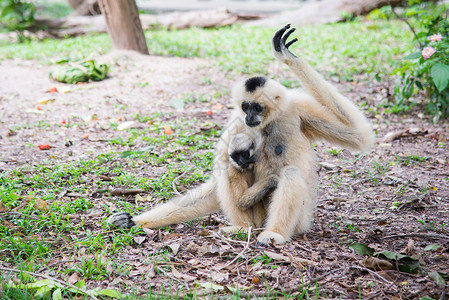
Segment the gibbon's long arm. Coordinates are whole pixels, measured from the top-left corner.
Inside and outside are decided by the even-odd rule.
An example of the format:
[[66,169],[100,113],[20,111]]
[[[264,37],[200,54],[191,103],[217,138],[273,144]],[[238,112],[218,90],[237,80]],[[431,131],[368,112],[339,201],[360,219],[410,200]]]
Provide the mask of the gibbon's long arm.
[[361,111],[352,102],[342,95],[318,73],[301,57],[297,57],[289,51],[288,47],[297,41],[296,38],[286,43],[288,38],[296,30],[293,28],[286,32],[291,26],[289,24],[278,31],[273,38],[273,52],[276,58],[287,65],[295,74],[301,82],[306,90],[316,101],[307,101],[297,104],[304,132],[311,137],[316,138],[322,138],[341,145],[349,147],[355,150],[365,150],[372,144],[374,139],[371,126]]

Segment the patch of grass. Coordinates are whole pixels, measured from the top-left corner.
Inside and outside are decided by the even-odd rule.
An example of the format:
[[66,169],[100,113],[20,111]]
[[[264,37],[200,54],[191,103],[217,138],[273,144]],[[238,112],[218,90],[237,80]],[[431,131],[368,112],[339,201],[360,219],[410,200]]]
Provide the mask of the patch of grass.
[[430,158],[424,156],[414,155],[413,155],[402,157],[398,155],[396,155],[396,161],[401,164],[406,166],[410,166],[417,163],[421,163],[426,161]]
[[272,260],[267,254],[263,253],[263,254],[252,259],[252,261],[253,265],[259,262],[264,265],[270,264]]
[[[307,26],[299,28],[296,34],[300,41],[293,46],[292,51],[310,60],[311,64],[331,76],[337,76],[345,80],[353,80],[353,75],[364,74],[371,74],[374,79],[382,75],[386,76],[402,64],[401,58],[411,51],[411,32],[400,22],[378,20],[374,23],[351,22],[338,24],[314,26]],[[210,58],[214,60],[214,64],[223,70],[248,74],[260,73],[268,74],[268,66],[274,59],[271,50],[271,38],[275,30],[272,28],[254,27],[236,25],[217,29],[204,29],[194,28],[183,30],[150,30],[145,32],[150,53],[156,55]],[[105,53],[111,49],[110,39],[104,34],[93,34],[82,37],[70,38],[62,40],[55,40],[33,41],[25,45],[15,44],[4,45],[0,50],[0,59],[15,58],[49,60],[66,56],[74,58],[85,57],[93,53]],[[297,84],[284,80],[286,85],[295,87]]]
[[10,43],[0,46],[0,60],[17,58],[26,59],[34,59],[44,63],[53,63],[60,59],[67,58],[71,60],[81,59],[93,54],[103,54],[107,52],[111,49],[111,44],[108,36],[104,34],[87,34],[89,35],[63,39],[45,39],[41,41],[32,41],[24,44]]
[[344,150],[342,149],[338,149],[335,148],[327,150],[326,151],[333,156],[337,156]]
[[371,167],[367,172],[367,178],[376,185],[379,183],[380,179],[384,177],[386,173],[390,170],[391,164],[387,162],[382,161],[378,162],[374,161],[371,165]]

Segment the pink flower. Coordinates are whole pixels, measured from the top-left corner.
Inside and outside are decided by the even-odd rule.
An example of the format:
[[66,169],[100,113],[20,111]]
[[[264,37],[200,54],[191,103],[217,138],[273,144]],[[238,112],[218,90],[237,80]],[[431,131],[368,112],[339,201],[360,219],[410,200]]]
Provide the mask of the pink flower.
[[427,59],[435,53],[437,51],[432,47],[425,47],[422,51],[422,55],[424,59]]
[[433,35],[429,37],[429,40],[432,42],[440,41],[442,39],[442,35],[439,33],[434,35]]

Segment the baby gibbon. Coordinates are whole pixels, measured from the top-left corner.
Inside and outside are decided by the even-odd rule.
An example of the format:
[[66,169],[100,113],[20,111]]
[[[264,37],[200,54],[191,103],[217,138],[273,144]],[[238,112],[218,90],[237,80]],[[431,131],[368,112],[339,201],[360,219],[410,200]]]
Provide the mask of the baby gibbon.
[[[323,139],[335,144],[355,150],[363,151],[368,149],[373,142],[374,138],[371,126],[357,106],[335,90],[333,86],[325,80],[301,57],[297,57],[287,49],[298,40],[286,41],[294,30],[288,25],[275,33],[272,42],[274,56],[289,67],[302,84],[304,90],[288,89],[273,80],[263,77],[254,77],[235,85],[232,96],[235,106],[226,129],[217,145],[212,178],[202,185],[183,196],[177,197],[141,215],[133,217],[125,213],[118,213],[110,217],[109,222],[120,227],[126,227],[136,223],[146,227],[158,227],[186,221],[206,215],[221,209],[233,225],[243,227],[251,225],[259,226],[263,225],[264,230],[257,237],[258,243],[267,244],[272,240],[278,244],[282,244],[289,240],[295,233],[305,233],[312,224],[316,198],[317,176],[316,169],[316,159],[313,147],[315,141]],[[252,167],[253,183],[241,197],[238,186],[233,183],[230,175],[231,165],[228,149],[234,136],[243,133],[253,136],[261,135],[261,144]],[[254,187],[259,193],[251,193]],[[259,186],[267,187],[260,190]],[[259,192],[269,190],[268,193]]]

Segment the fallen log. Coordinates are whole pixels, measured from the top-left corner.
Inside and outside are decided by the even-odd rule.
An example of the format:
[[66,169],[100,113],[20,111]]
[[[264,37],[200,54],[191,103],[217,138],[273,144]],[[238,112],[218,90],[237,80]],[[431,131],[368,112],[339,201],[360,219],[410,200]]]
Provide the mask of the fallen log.
[[[192,27],[199,27],[203,28],[220,27],[262,18],[264,15],[254,14],[235,13],[225,8],[219,8],[221,9],[188,12],[176,12],[157,15],[149,15],[143,14],[139,15],[143,29],[147,29],[157,27],[164,27],[169,28],[184,29]],[[76,16],[72,15],[64,18],[56,19],[37,19],[33,31],[44,28],[48,35],[54,37],[61,37],[81,35],[92,32],[107,32],[107,26],[103,15],[89,16]]]

